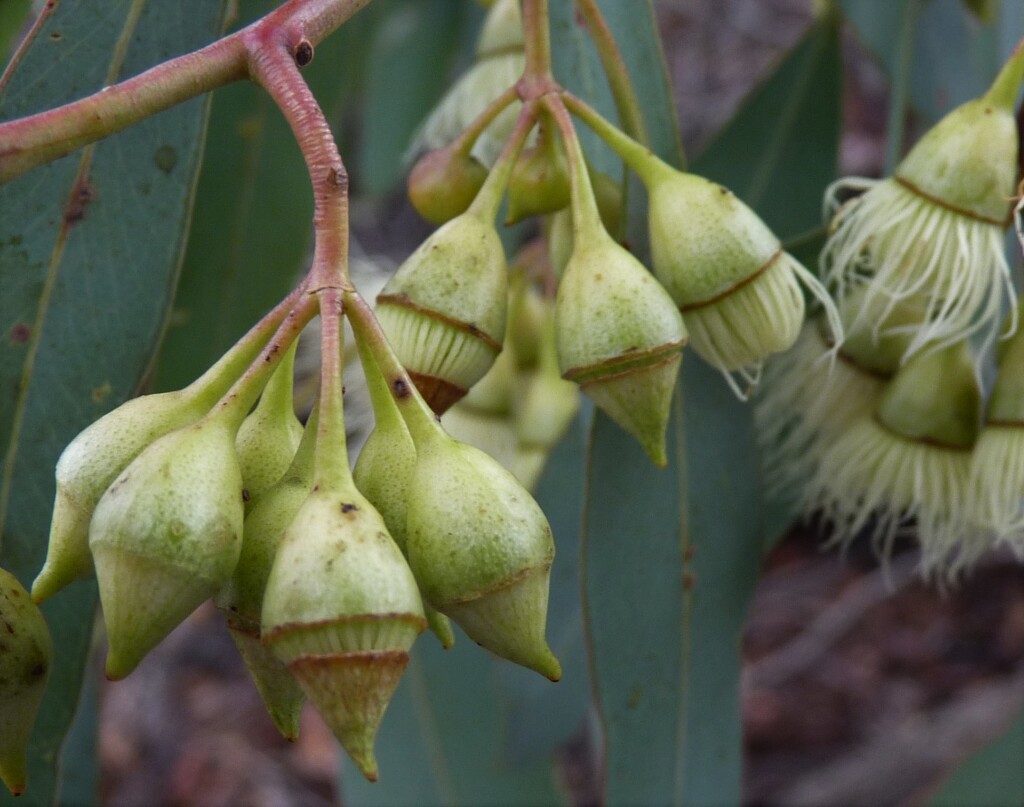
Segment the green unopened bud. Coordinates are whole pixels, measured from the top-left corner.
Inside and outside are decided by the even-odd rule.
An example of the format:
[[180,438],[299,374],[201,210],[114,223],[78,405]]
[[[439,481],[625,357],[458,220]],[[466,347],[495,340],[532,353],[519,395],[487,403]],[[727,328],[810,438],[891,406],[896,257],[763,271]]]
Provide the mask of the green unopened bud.
[[749,383],[755,383],[761,362],[771,354],[788,349],[795,341],[804,317],[804,300],[799,278],[827,307],[835,332],[842,332],[833,305],[818,281],[782,248],[777,238],[749,207],[726,189],[698,176],[678,172],[661,164],[662,168],[648,177],[651,248],[655,273],[685,315],[694,351],[724,373],[740,372]]
[[553,213],[567,206],[570,200],[568,166],[564,151],[560,148],[550,122],[542,118],[535,145],[521,152],[512,170],[508,188],[508,209],[506,219],[507,226],[531,216]]
[[895,179],[911,190],[943,206],[996,223],[1003,223],[1007,218],[1016,183],[1018,139],[1012,104],[1004,107],[986,95],[962,105],[948,114],[919,140],[895,170]]
[[498,655],[535,670],[555,681],[561,677],[561,668],[544,639],[550,570],[554,555],[554,545],[549,526],[539,506],[507,470],[480,450],[438,434],[418,446],[419,456],[409,494],[408,535],[409,559],[426,598],[439,610],[451,617],[474,641]]
[[474,157],[456,152],[450,145],[425,153],[416,163],[409,175],[407,189],[410,201],[423,218],[435,225],[440,225],[465,212],[483,185],[487,175],[487,169]]
[[419,592],[409,567],[374,506],[349,484],[334,490],[314,488],[284,533],[264,595],[262,622],[264,640],[286,665],[364,775],[372,781],[378,777],[373,743],[386,707],[408,662],[408,651],[425,624]]
[[32,595],[37,603],[47,599],[73,580],[93,574],[93,563],[89,548],[89,526],[97,502],[119,473],[149,444],[158,437],[197,420],[208,408],[182,391],[140,397],[129,401],[101,418],[76,437],[63,452],[56,467],[56,495],[46,562],[33,584]]
[[39,707],[43,698],[53,658],[52,640],[43,615],[16,578],[7,571],[0,569],[0,779],[15,796],[21,795],[27,784],[26,751]]
[[308,496],[312,485],[313,451],[318,420],[314,414],[310,419],[292,463],[280,480],[252,501],[252,506],[244,522],[242,547],[238,562],[229,580],[216,596],[216,606],[226,614],[229,630],[274,724],[285,738],[294,739],[298,736],[301,710],[306,697],[285,666],[260,640],[264,593],[277,550],[285,529],[291,523]]
[[90,529],[90,546],[95,562],[109,646],[105,672],[112,681],[124,677],[134,669],[143,657],[204,600],[215,594],[228,579],[237,562],[241,546],[243,519],[242,479],[234,446],[236,429],[222,420],[209,418],[158,439],[129,464],[99,500]]
[[287,308],[280,305],[266,320],[243,337],[202,376],[183,390],[140,397],[129,401],[106,415],[79,434],[64,450],[56,468],[57,491],[46,563],[32,586],[33,598],[39,603],[75,579],[92,573],[93,563],[89,548],[89,525],[97,502],[118,475],[154,440],[198,420],[208,411],[242,373],[270,337],[272,330],[285,316]]
[[637,439],[658,466],[666,463],[664,439],[682,348],[688,337],[681,315],[670,297],[638,260],[603,233],[576,245],[560,285],[556,301],[555,324],[559,365],[564,377],[575,382],[612,418]]
[[247,416],[240,428],[235,442],[247,501],[251,502],[279,480],[291,464],[303,434],[303,426],[294,413],[293,380],[296,341],[271,377],[254,411]]
[[403,264],[377,297],[377,315],[394,349],[428,403],[439,413],[444,412],[487,372],[501,348],[505,333],[507,306],[507,272],[503,247],[493,224],[470,212],[455,218],[433,233]]

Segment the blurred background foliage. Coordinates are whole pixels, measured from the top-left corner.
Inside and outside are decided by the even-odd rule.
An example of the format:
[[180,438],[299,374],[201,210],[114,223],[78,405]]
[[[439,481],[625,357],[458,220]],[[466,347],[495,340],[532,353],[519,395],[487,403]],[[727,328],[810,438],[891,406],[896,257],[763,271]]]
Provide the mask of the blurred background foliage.
[[[150,765],[177,779],[165,803],[255,803],[526,805],[574,803],[719,805],[835,803],[813,778],[817,769],[843,782],[838,757],[807,752],[806,778],[759,789],[743,765],[751,750],[751,669],[741,649],[765,554],[789,528],[793,516],[761,496],[749,408],[737,402],[717,375],[690,354],[685,363],[670,436],[671,464],[661,472],[605,417],[586,408],[552,458],[536,492],[558,540],[547,634],[567,673],[557,686],[489,658],[463,637],[451,652],[421,641],[378,737],[382,782],[372,786],[343,768],[339,790],[276,781],[283,802],[201,790],[204,744],[172,764],[177,748],[140,749],[104,731],[107,775],[130,779],[121,767]],[[0,397],[0,446],[3,450],[0,562],[27,583],[41,564],[52,498],[52,468],[61,449],[84,425],[140,390],[179,388],[200,373],[289,288],[308,260],[311,200],[300,155],[278,112],[259,89],[241,82],[168,112],[0,188],[0,369],[0,381],[18,394]],[[769,6],[786,21],[758,32],[759,0],[693,3],[601,0],[638,89],[655,151],[678,162],[680,131],[694,170],[734,189],[811,266],[823,234],[819,199],[842,169],[879,174],[931,121],[984,88],[1024,30],[1024,4],[951,0],[778,0]],[[335,128],[352,177],[355,236],[365,251],[399,260],[429,232],[401,200],[408,146],[422,120],[468,63],[483,11],[472,0],[377,0],[319,47],[306,75]],[[164,4],[62,0],[0,85],[0,120],[55,106],[211,39],[272,9],[274,0]],[[89,804],[97,801],[100,682],[89,653],[96,591],[82,583],[55,598],[46,610],[61,658],[34,738],[31,787],[21,804]],[[1023,706],[1024,660],[999,678],[1007,688],[987,720],[909,783],[880,791],[894,804],[1009,806],[1024,803]],[[566,85],[611,112],[599,65],[568,0],[550,0],[556,73]],[[161,660],[185,657],[199,678],[223,664],[215,617],[202,614],[136,675],[151,682]],[[148,691],[107,689],[104,722],[143,708],[155,734],[173,722],[175,686],[162,678]],[[29,1],[0,2],[0,52],[8,52],[25,32]],[[69,228],[61,212],[84,164],[90,166],[89,214]],[[643,255],[643,197],[630,193],[632,246]],[[875,81],[882,104],[853,104],[848,85]],[[105,782],[106,802],[130,804],[148,792]],[[700,85],[698,55],[710,49],[722,74]],[[782,30],[787,41],[759,60],[751,43]],[[152,159],[157,144],[174,143],[173,162]],[[23,321],[33,335],[27,344],[7,336]],[[167,744],[186,735],[166,728]],[[1016,568],[1006,585],[1024,585]]]

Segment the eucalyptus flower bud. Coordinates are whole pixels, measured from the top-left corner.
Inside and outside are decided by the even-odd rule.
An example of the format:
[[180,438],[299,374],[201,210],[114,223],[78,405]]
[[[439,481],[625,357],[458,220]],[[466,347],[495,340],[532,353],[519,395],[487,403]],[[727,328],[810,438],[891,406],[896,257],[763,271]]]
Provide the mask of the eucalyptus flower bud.
[[27,784],[26,751],[39,707],[43,698],[53,658],[52,640],[43,615],[16,578],[7,571],[0,569],[0,728],[0,779],[15,796],[21,795]]
[[142,658],[196,607],[219,590],[231,574],[240,555],[243,520],[242,478],[234,448],[236,429],[222,419],[208,418],[159,438],[130,463],[99,500],[90,528],[90,546],[95,562],[109,646],[105,672],[111,680],[121,679],[134,669]]
[[687,339],[687,329],[672,299],[642,264],[603,232],[576,244],[562,279],[556,300],[555,325],[559,365],[564,377],[579,384],[585,394],[639,441],[653,461],[660,466],[666,463],[664,440],[683,345]]
[[284,664],[261,641],[261,623],[264,594],[279,544],[285,531],[309,495],[313,476],[313,450],[318,421],[315,413],[310,419],[291,465],[278,481],[253,500],[244,523],[242,546],[238,562],[229,579],[214,599],[217,607],[225,613],[229,630],[272,720],[282,735],[289,739],[297,738],[305,695]]
[[423,395],[438,414],[444,412],[487,372],[501,349],[505,333],[507,309],[507,273],[503,247],[493,224],[469,211],[439,228],[407,259],[377,297],[377,315],[395,351]]
[[[416,462],[415,445],[390,396],[385,392],[386,397],[374,398],[376,424],[360,451],[353,472],[354,481],[360,491],[374,506],[383,518],[390,534],[403,553],[407,557],[407,527],[408,493]],[[449,619],[424,602],[424,611],[429,627],[446,650],[454,645],[455,639]]]
[[407,190],[410,201],[423,218],[435,225],[441,225],[466,211],[484,183],[488,170],[474,157],[456,152],[450,145],[425,153],[416,163],[409,175]]
[[988,545],[987,538],[969,525],[968,499],[971,450],[978,433],[982,399],[969,350],[964,342],[953,346],[922,352],[909,361],[894,377],[883,394],[873,416],[861,419],[836,440],[824,457],[810,497],[811,507],[820,507],[836,526],[837,541],[847,542],[872,523],[872,537],[879,552],[887,557],[897,533],[914,522],[922,553],[922,567],[925,573],[942,570],[950,576],[974,560]]
[[247,501],[252,501],[279,480],[291,464],[303,434],[303,426],[294,413],[293,380],[296,341],[271,377],[255,409],[243,421],[236,439],[236,447]]
[[[986,94],[951,111],[923,137],[896,168],[893,176],[878,182],[853,178],[834,183],[826,192],[826,206],[834,215],[831,234],[821,256],[826,279],[840,299],[867,279],[867,310],[895,306],[909,297],[926,294],[925,317],[907,348],[908,356],[924,348],[957,342],[982,329],[992,339],[1005,300],[1014,305],[1015,296],[1003,247],[1003,235],[1016,182],[1018,137],[1013,108],[1024,65],[1024,50],[1018,49]],[[841,204],[840,199],[852,191],[861,194]]]
[[119,473],[149,444],[158,437],[197,420],[209,408],[181,390],[135,398],[113,410],[82,432],[65,448],[56,466],[56,494],[46,561],[32,587],[33,600],[43,602],[73,580],[93,574],[93,561],[89,549],[89,526],[97,502]]
[[531,216],[553,213],[567,206],[570,200],[568,164],[549,121],[542,119],[535,144],[521,153],[513,167],[508,188],[508,210],[505,224],[511,225]]
[[760,218],[730,191],[698,176],[681,173],[659,162],[661,170],[648,174],[650,237],[654,272],[685,315],[693,350],[725,374],[737,372],[751,385],[757,382],[762,361],[770,355],[787,349],[794,343],[804,318],[804,299],[800,281],[825,305],[837,340],[842,331],[832,302],[818,281],[787,252]]
[[562,669],[544,639],[550,570],[555,550],[549,526],[538,505],[509,472],[480,450],[437,433],[417,446],[418,460],[409,493],[408,530],[409,559],[423,593],[433,606],[450,617],[478,644],[507,659],[537,671],[554,681],[560,679]]
[[386,707],[408,662],[408,650],[426,625],[419,593],[410,569],[374,507],[349,484],[334,490],[314,487],[282,538],[264,594],[262,617],[263,640],[286,665],[347,752],[370,781],[377,779],[374,740]]

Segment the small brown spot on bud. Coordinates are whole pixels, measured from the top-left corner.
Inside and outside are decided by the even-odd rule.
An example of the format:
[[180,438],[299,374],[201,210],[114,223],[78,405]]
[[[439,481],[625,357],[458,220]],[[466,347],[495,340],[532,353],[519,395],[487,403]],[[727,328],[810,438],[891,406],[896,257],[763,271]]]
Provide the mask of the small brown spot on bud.
[[249,502],[251,498],[250,492],[245,488],[243,488],[241,494],[243,502]]
[[394,394],[399,398],[405,398],[410,395],[410,391],[405,381],[399,378],[394,380],[393,385]]
[[38,678],[46,672],[46,668],[44,664],[41,663],[34,666],[30,673],[33,678]]
[[342,503],[340,507],[342,513],[347,514],[358,509],[357,505],[350,503]]
[[307,40],[303,39],[297,45],[294,52],[294,58],[297,66],[302,67],[306,66],[312,61],[314,54],[314,50],[312,44]]

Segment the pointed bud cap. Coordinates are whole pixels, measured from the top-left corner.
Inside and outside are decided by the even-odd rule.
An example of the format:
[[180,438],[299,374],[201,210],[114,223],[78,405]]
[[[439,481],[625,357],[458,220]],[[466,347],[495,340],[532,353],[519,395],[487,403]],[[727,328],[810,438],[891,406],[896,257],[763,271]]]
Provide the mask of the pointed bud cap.
[[926,350],[912,358],[897,374],[887,387],[879,403],[876,415],[882,425],[903,437],[954,449],[968,449],[975,443],[980,427],[982,398],[970,350],[963,342],[945,348]]
[[408,650],[425,623],[421,600],[412,572],[374,507],[352,487],[344,485],[333,491],[315,487],[284,534],[264,595],[263,639],[290,671],[348,753],[370,781],[378,776],[372,747],[386,706],[408,661]]
[[423,592],[432,605],[455,620],[473,640],[493,652],[557,681],[561,671],[544,638],[548,580],[555,549],[549,526],[539,506],[510,473],[482,451],[439,435],[422,444],[410,493],[409,514],[409,558]]
[[26,751],[39,707],[43,698],[53,658],[52,640],[43,615],[16,578],[5,570],[0,569],[0,685],[0,779],[15,796],[20,795],[27,785]]
[[229,626],[229,631],[267,711],[279,733],[290,741],[296,741],[300,732],[301,713],[307,697],[286,666],[276,656],[271,649],[263,645],[258,634]]
[[654,462],[663,465],[665,460],[663,444],[680,351],[687,339],[687,331],[677,307],[659,283],[630,253],[606,236],[576,246],[560,285],[556,302],[555,325],[559,365],[564,377],[579,384],[621,426],[639,439]]
[[466,211],[484,183],[488,173],[487,169],[474,157],[455,152],[450,145],[428,152],[419,158],[409,175],[407,189],[410,201],[423,218],[435,225],[441,225]]
[[93,574],[93,562],[89,547],[89,526],[97,502],[121,471],[149,444],[159,437],[196,420],[203,414],[202,407],[181,391],[136,397],[108,413],[79,434],[63,451],[56,467],[56,495],[46,562],[32,586],[33,600],[42,602],[76,579]]
[[90,545],[95,562],[109,644],[105,673],[111,680],[121,679],[132,671],[142,658],[203,601],[215,594],[228,579],[240,554],[243,520],[242,481],[234,446],[235,430],[221,420],[208,419],[163,436],[140,454],[113,483],[98,503],[90,530]]
[[485,374],[502,348],[505,332],[507,308],[507,272],[503,247],[494,225],[468,212],[448,222],[424,241],[388,282],[377,299],[376,313],[395,351],[423,395],[438,414],[443,412]]

